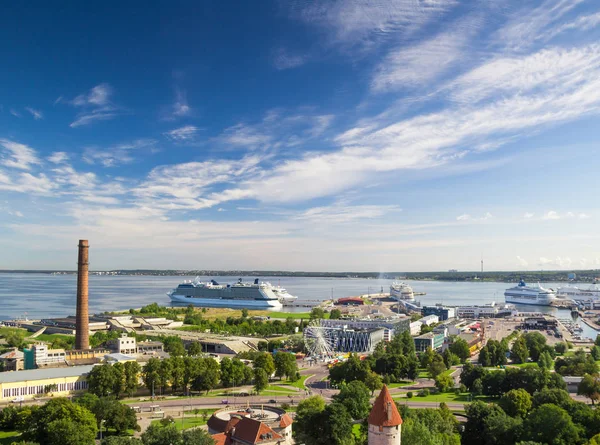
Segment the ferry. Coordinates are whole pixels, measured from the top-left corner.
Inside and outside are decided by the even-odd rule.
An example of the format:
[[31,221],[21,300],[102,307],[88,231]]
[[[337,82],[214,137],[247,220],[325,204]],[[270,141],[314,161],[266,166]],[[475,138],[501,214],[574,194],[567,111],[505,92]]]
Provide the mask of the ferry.
[[588,289],[584,289],[574,286],[569,286],[559,287],[557,290],[557,295],[558,297],[574,299],[579,300],[600,300],[600,287],[598,284],[594,284],[587,288]]
[[390,296],[399,300],[414,300],[414,293],[412,287],[405,283],[401,282],[393,282],[390,286]]
[[214,280],[203,282],[197,277],[192,281],[185,281],[167,294],[173,303],[184,304],[202,307],[242,309],[278,309],[282,307],[282,302],[270,283],[259,282],[258,278],[252,283],[243,282],[241,278],[235,284],[220,284]]
[[529,286],[521,279],[518,286],[507,289],[504,294],[506,303],[523,304],[534,305],[549,306],[556,300],[556,296],[552,290],[543,288],[539,284],[536,286]]

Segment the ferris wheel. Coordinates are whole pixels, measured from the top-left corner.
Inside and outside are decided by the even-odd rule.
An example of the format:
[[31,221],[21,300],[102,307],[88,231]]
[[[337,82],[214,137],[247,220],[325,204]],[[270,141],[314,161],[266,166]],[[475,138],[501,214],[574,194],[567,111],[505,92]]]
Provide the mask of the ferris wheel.
[[306,347],[308,351],[307,357],[315,359],[324,359],[334,357],[335,336],[333,334],[332,329],[321,324],[321,320],[317,319],[310,322],[308,326],[304,330],[303,334]]

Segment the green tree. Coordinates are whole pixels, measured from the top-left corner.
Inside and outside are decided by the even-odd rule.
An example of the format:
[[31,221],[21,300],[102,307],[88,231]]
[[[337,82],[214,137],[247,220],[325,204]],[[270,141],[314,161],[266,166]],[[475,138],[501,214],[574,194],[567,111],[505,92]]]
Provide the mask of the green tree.
[[160,424],[151,424],[141,437],[143,445],[183,445],[181,433],[179,432],[174,424],[171,424],[164,426]]
[[159,373],[161,365],[160,364],[160,359],[153,357],[148,360],[142,371],[142,377],[144,384],[147,389],[151,391],[151,395],[154,396],[155,395],[155,391],[159,389],[160,383],[160,378]]
[[552,368],[554,362],[551,355],[548,351],[544,351],[539,357],[538,362],[538,366],[543,369],[547,369],[548,370]]
[[487,404],[480,401],[475,401],[469,405],[465,405],[465,411],[467,418],[462,435],[462,442],[466,444],[486,444],[486,432],[485,423],[486,419],[493,415],[505,414],[500,407],[491,404]]
[[202,354],[202,347],[200,343],[195,341],[189,344],[187,351],[188,355],[193,357],[198,356]]
[[310,315],[310,319],[324,319],[325,317],[325,313],[323,309],[319,307],[314,307],[311,311]]
[[511,352],[511,358],[517,363],[526,363],[529,356],[529,351],[528,351],[526,342],[524,337],[519,337],[514,343]]
[[129,361],[124,364],[125,382],[125,390],[131,398],[137,391],[139,386],[139,378],[141,370],[140,366],[137,362],[133,361]]
[[452,343],[449,348],[449,351],[459,357],[461,362],[463,363],[471,356],[469,345],[464,339],[457,337]]
[[489,445],[498,445],[513,444],[521,433],[522,421],[520,418],[512,418],[501,410],[494,410],[488,417],[483,420],[483,430],[484,444]]
[[532,399],[529,393],[523,389],[513,389],[504,394],[501,398],[499,402],[500,407],[511,417],[518,417],[524,418],[531,409],[532,407]]
[[273,357],[270,353],[265,352],[257,356],[254,360],[253,365],[254,369],[260,368],[264,370],[269,379],[275,371],[275,365]]
[[439,374],[435,379],[435,385],[437,389],[441,392],[446,392],[450,390],[454,385],[454,380],[451,376],[447,375]]
[[213,358],[206,358],[202,359],[198,359],[198,370],[195,378],[192,384],[192,388],[197,391],[206,391],[207,394],[211,390],[217,387],[220,380],[220,365]]
[[242,318],[244,318],[244,319],[248,317],[248,309],[244,308],[243,310],[242,308]]
[[472,389],[471,390],[474,396],[479,396],[483,394],[483,384],[481,379],[477,378],[473,383],[472,385]]
[[178,356],[184,356],[186,352],[181,338],[176,336],[168,336],[162,338],[164,346],[164,350],[169,353],[171,357]]
[[115,371],[114,373],[111,364],[102,364],[104,365],[94,366],[87,376],[88,390],[92,393],[98,396],[103,397],[113,394],[114,389],[117,384]]
[[364,419],[369,413],[372,406],[370,402],[370,391],[364,383],[360,381],[353,381],[346,384],[342,384],[339,394],[334,397],[334,401],[342,404],[347,410],[350,415],[353,419]]
[[311,444],[312,442],[314,431],[314,424],[317,416],[325,410],[325,402],[323,398],[319,396],[310,396],[299,403],[297,407],[293,430],[293,435],[297,443],[302,443]]
[[600,346],[600,334],[598,334],[595,340],[595,344],[596,346]]
[[254,388],[257,393],[259,393],[268,387],[269,381],[268,377],[266,373],[263,368],[259,367],[254,369]]
[[186,430],[182,432],[182,440],[185,445],[214,445],[215,441],[210,434],[206,431],[202,429],[198,428]]
[[298,368],[295,355],[287,352],[277,352],[274,357],[275,372],[275,376],[281,378],[285,375],[288,379],[292,379],[298,371]]
[[364,382],[367,388],[371,391],[371,395],[373,395],[375,390],[378,390],[382,388],[383,384],[382,380],[381,379],[376,373],[372,372],[370,372],[366,377]]
[[457,365],[461,362],[461,360],[457,355],[453,353],[448,349],[446,349],[442,355],[447,368]]
[[109,436],[102,440],[102,445],[143,445],[143,443],[140,439],[129,437],[113,436]]
[[113,365],[111,369],[113,374],[114,383],[113,384],[112,395],[118,398],[125,390],[126,385],[125,370],[123,363],[118,362]]
[[170,380],[170,384],[173,390],[176,391],[183,388],[184,375],[185,371],[185,363],[183,357],[174,357],[170,359],[172,367],[171,371]]
[[591,355],[595,361],[596,361],[600,360],[600,347],[596,345],[594,345],[591,349],[590,351]]
[[50,401],[38,409],[31,411],[30,415],[23,423],[23,438],[47,445],[84,445],[93,444],[97,431],[96,419],[92,413],[85,408],[67,399],[59,398]]
[[554,348],[556,353],[559,354],[564,354],[567,350],[567,344],[563,342],[559,342],[555,344]]
[[330,319],[340,319],[342,314],[340,310],[336,308],[335,308],[330,311]]
[[435,353],[433,358],[427,369],[430,376],[430,378],[434,379],[442,373],[447,369],[443,359],[440,354]]
[[158,369],[158,379],[162,394],[164,394],[166,391],[172,378],[173,367],[172,363],[172,359],[164,359],[160,361]]
[[582,380],[578,385],[577,394],[582,395],[590,399],[593,406],[600,398],[600,376],[597,374],[589,375],[591,374],[585,374]]
[[550,445],[568,445],[580,443],[579,431],[566,411],[558,406],[550,404],[545,404],[533,410],[527,417],[524,422],[524,439],[538,442]]

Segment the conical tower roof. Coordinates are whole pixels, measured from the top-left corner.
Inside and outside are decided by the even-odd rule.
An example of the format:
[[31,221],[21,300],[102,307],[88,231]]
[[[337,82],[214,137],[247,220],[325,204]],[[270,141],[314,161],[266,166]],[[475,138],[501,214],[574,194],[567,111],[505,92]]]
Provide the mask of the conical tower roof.
[[374,404],[368,419],[368,424],[372,425],[389,427],[401,425],[403,421],[395,403],[386,385],[384,385]]

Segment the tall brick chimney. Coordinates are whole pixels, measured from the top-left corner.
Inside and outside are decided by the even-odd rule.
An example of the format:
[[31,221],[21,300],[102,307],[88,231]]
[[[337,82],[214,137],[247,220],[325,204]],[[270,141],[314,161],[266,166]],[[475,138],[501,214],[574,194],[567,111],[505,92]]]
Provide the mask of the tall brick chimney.
[[78,265],[77,288],[76,328],[75,348],[78,350],[84,350],[89,349],[89,323],[88,300],[88,282],[89,260],[89,245],[88,240],[80,240],[78,247]]

